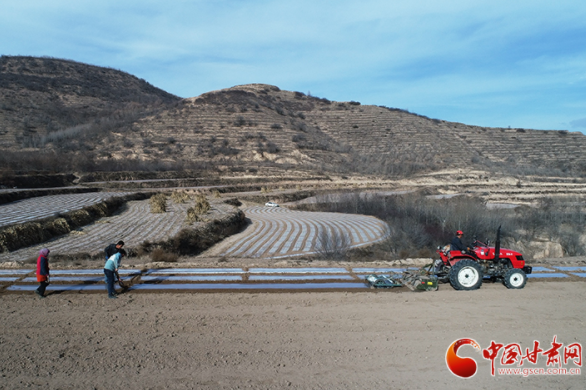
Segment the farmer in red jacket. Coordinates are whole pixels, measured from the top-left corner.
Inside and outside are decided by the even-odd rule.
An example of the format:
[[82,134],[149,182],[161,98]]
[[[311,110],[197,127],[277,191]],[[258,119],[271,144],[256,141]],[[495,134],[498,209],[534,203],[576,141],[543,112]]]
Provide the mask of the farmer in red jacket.
[[50,250],[46,248],[40,250],[38,259],[37,260],[37,268],[36,272],[37,280],[40,284],[39,288],[34,292],[42,298],[46,297],[45,296],[45,288],[50,284],[49,277],[49,262],[48,257]]

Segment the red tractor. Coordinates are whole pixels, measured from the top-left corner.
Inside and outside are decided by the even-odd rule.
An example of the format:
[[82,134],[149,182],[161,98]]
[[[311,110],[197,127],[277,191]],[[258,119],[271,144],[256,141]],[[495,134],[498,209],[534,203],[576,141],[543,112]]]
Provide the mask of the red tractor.
[[508,249],[500,248],[500,226],[497,231],[497,237],[494,248],[489,246],[489,242],[485,243],[476,240],[472,243],[472,247],[465,251],[450,250],[449,245],[443,248],[438,248],[437,252],[442,259],[435,260],[432,273],[436,275],[439,281],[449,282],[455,290],[474,290],[480,288],[484,277],[488,277],[492,280],[501,280],[508,289],[520,289],[524,287],[527,281],[527,274],[531,274],[533,268],[525,265],[525,261],[521,253]]

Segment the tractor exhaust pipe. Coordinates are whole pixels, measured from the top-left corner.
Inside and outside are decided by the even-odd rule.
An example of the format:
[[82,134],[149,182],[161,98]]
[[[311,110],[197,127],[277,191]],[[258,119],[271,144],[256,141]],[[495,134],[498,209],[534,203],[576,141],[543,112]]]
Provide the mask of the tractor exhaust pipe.
[[500,241],[501,227],[500,224],[497,230],[497,235],[495,245],[495,253],[494,262],[498,264],[500,260],[499,255],[500,257]]

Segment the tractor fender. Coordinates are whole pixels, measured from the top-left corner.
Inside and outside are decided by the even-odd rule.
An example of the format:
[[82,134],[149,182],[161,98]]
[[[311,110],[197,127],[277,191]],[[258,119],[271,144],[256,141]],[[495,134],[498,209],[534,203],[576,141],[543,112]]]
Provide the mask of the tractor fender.
[[476,260],[474,257],[465,255],[461,255],[463,256],[456,257],[448,260],[451,267],[452,266],[453,266],[458,262],[466,259],[476,261]]

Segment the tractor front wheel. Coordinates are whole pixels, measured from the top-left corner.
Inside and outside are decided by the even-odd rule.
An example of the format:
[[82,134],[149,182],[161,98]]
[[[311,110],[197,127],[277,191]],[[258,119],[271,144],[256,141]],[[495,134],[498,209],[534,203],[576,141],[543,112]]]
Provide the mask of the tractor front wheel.
[[455,290],[475,290],[481,287],[483,279],[483,272],[481,267],[476,261],[465,259],[457,262],[451,269],[449,275],[450,283]]
[[504,276],[503,282],[505,286],[509,289],[522,289],[525,285],[527,281],[527,277],[525,272],[521,269],[512,268],[507,271]]

